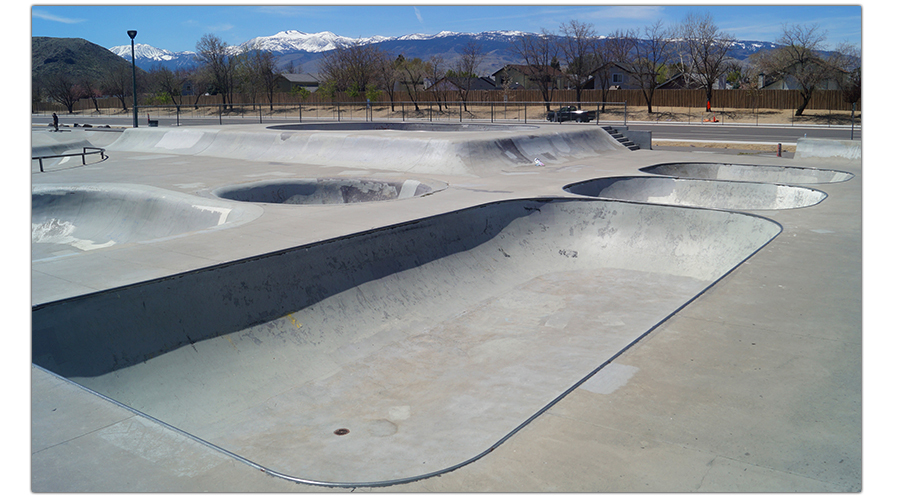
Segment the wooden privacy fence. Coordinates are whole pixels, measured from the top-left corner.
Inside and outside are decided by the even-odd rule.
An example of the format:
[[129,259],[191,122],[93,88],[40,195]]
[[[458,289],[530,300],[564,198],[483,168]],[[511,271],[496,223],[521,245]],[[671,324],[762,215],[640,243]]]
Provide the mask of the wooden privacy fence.
[[[743,109],[796,109],[802,101],[799,90],[766,90],[754,92],[739,90],[713,90],[712,105],[716,109],[730,108]],[[540,90],[491,90],[487,91],[470,91],[466,101],[473,103],[544,103]],[[703,89],[695,90],[655,90],[652,103],[654,108],[663,107],[706,108],[706,94]],[[629,108],[646,108],[647,103],[641,90],[611,90],[607,92],[605,98],[601,90],[584,90],[581,94],[581,102],[627,102]],[[851,104],[843,101],[841,90],[823,90],[815,92],[806,109],[813,110],[851,111]],[[365,102],[366,98],[339,93],[332,98],[322,94],[312,93],[303,103],[354,102]],[[456,92],[424,92],[419,93],[416,101],[421,104],[462,100]],[[182,107],[193,107],[195,102],[199,106],[222,104],[222,97],[218,95],[183,96],[178,99]],[[576,90],[553,90],[550,103],[576,103]],[[268,102],[267,96],[234,94],[232,104]],[[297,96],[289,93],[276,93],[272,100],[273,104],[295,104],[301,102]],[[97,99],[97,106],[101,109],[122,110],[121,101],[117,98]],[[54,103],[35,103],[32,111],[58,111],[63,107]],[[74,111],[89,111],[96,107],[91,99],[81,99],[75,104]],[[395,92],[394,102],[413,102],[412,97],[407,92]],[[391,101],[387,93],[381,92],[375,103],[383,105]],[[861,101],[856,104],[856,111],[861,113]]]
[[[741,90],[713,90],[712,105],[717,108],[762,109],[796,109],[802,101],[799,90],[766,90],[753,93]],[[653,95],[652,106],[697,108],[706,106],[706,90],[656,90]],[[581,102],[627,102],[630,107],[646,107],[647,103],[641,90],[611,90],[607,92],[605,98],[601,90],[584,90],[581,94]],[[468,101],[473,102],[505,102],[544,102],[540,91],[509,91],[505,97],[502,90],[470,92]],[[835,90],[815,91],[807,109],[840,110],[851,111],[851,104],[843,101],[841,91]],[[576,102],[576,90],[555,90],[552,94],[552,102]],[[861,101],[857,103],[856,110],[861,112]],[[450,100],[457,100],[455,94]]]

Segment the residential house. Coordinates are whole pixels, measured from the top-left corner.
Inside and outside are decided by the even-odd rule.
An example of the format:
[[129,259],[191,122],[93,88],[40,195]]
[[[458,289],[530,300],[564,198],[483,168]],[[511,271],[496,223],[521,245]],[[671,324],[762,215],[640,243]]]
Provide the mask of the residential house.
[[[762,90],[797,90],[801,88],[797,79],[790,75],[769,77],[765,75],[760,75],[763,82]],[[833,78],[829,78],[820,82],[816,87],[817,90],[841,90],[841,86],[837,79]]]
[[[596,69],[591,74],[593,82],[593,89],[601,89],[605,82],[609,81],[609,87],[615,89],[637,89],[641,88],[639,83],[631,74],[628,69],[630,67],[625,63],[613,62]],[[608,78],[603,78],[602,72],[608,72]]]
[[301,74],[287,73],[280,74],[276,80],[276,92],[289,92],[294,89],[299,88],[304,88],[312,92],[318,91],[319,81],[316,75],[305,73]]
[[486,77],[472,78],[450,77],[446,77],[439,80],[425,90],[444,91],[479,90],[496,90],[497,86],[493,80]]
[[507,65],[502,68],[491,75],[498,88],[503,88],[508,85],[511,88],[519,88],[532,89],[541,87],[538,78],[543,74],[549,74],[552,79],[552,89],[560,89],[564,88],[564,76],[562,71],[550,66],[543,67],[543,70],[539,67],[532,65]]
[[[675,75],[659,85],[656,89],[674,89],[678,90],[693,89],[701,89],[706,88],[700,75],[683,72],[677,72]],[[727,75],[721,75],[713,84],[713,89],[715,90],[728,88],[726,80]]]
[[[797,90],[801,88],[797,79],[790,74],[772,75],[759,74],[759,86],[764,90]],[[834,76],[823,79],[816,87],[817,90],[842,90],[840,79],[846,81],[849,77],[849,73],[842,70],[838,70],[840,76]],[[827,63],[816,58],[812,64],[826,65]],[[795,63],[796,66],[801,63]]]

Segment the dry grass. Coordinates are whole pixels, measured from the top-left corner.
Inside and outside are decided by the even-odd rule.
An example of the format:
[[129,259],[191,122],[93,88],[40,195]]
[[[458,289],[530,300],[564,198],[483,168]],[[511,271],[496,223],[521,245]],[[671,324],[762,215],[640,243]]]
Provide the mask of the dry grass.
[[[694,141],[657,141],[655,139],[652,143],[654,147],[680,147],[696,149],[720,149],[741,151],[764,152],[776,152],[777,147],[770,144],[736,143],[729,143]],[[782,152],[795,152],[797,147],[793,145],[782,145]]]
[[[851,125],[851,111],[815,110],[806,109],[801,117],[794,116],[795,110],[754,109],[714,109],[709,113],[702,109],[655,107],[653,113],[648,113],[646,109],[629,109],[628,116],[628,121],[675,122],[699,123],[714,120],[719,123],[760,124],[826,125]],[[852,120],[857,125],[861,125],[862,113],[854,113]]]

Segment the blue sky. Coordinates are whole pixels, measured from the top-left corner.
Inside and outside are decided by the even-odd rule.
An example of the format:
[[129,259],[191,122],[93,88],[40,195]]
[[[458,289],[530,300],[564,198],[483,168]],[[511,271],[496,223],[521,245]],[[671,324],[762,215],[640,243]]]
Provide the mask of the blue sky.
[[349,37],[396,36],[414,33],[435,34],[441,31],[476,32],[495,30],[513,30],[537,32],[544,28],[556,32],[562,23],[575,19],[592,24],[599,35],[606,35],[617,29],[642,28],[659,20],[676,26],[689,13],[711,14],[718,28],[743,40],[775,41],[781,33],[783,24],[816,24],[826,33],[829,49],[845,41],[861,47],[863,7],[825,2],[788,5],[764,4],[729,6],[693,2],[689,5],[661,2],[651,5],[569,2],[564,5],[549,5],[494,2],[490,5],[443,3],[439,5],[416,4],[402,2],[385,5],[369,2],[329,2],[330,6],[291,4],[249,5],[194,2],[190,5],[166,4],[131,6],[97,3],[90,5],[51,5],[31,4],[31,35],[82,38],[105,47],[130,44],[126,30],[138,30],[136,42],[174,51],[193,51],[203,34],[212,33],[231,45],[237,45],[257,36],[268,36],[287,29],[312,33],[326,31]]

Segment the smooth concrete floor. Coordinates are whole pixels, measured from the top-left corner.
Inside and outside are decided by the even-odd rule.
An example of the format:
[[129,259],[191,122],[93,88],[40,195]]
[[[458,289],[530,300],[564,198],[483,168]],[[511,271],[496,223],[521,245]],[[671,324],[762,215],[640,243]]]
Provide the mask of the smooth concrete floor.
[[[785,230],[771,243],[530,424],[480,460],[437,477],[389,487],[357,489],[378,492],[851,492],[863,491],[862,388],[862,163],[662,151],[618,152],[575,164],[552,165],[545,172],[475,179],[446,179],[456,187],[416,207],[417,213],[439,212],[492,199],[546,194],[569,182],[610,175],[633,175],[643,166],[672,161],[711,161],[833,168],[855,174],[851,181],[813,186],[828,193],[826,201],[809,208],[756,212],[781,224]],[[340,492],[344,490],[296,484],[271,476],[87,392],[40,369],[31,366],[31,490],[37,492]],[[233,176],[226,161],[161,158],[172,163],[170,170],[133,174],[137,182],[186,183],[176,172],[184,160],[211,169],[216,180]],[[355,210],[352,225],[375,227],[399,219],[384,206],[374,211]],[[324,224],[319,232],[279,243],[292,245],[335,235],[349,227]],[[81,174],[74,169],[56,177],[66,181]],[[272,171],[285,166],[260,165],[263,170]],[[127,177],[127,160],[117,175]],[[118,165],[113,157],[103,168]]]

